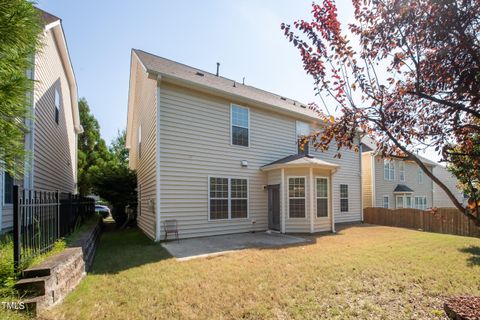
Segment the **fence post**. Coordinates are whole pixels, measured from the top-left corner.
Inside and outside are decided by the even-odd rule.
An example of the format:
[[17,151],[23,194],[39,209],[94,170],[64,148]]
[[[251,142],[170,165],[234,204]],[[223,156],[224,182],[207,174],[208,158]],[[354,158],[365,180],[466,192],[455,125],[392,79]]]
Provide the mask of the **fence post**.
[[20,224],[21,224],[20,216],[19,203],[19,189],[18,185],[13,185],[13,221],[14,227],[13,238],[14,248],[13,246],[14,264],[14,271],[16,272],[19,270],[19,266],[21,261],[21,253],[20,232],[21,228]]

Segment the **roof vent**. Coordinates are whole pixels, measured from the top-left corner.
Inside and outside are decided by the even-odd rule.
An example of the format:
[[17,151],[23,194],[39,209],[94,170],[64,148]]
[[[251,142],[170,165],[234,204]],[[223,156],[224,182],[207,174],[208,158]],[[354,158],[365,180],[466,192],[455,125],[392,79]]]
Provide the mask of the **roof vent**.
[[288,100],[284,97],[280,97],[280,99],[285,101]]
[[304,108],[308,108],[306,106],[302,104],[301,107]]
[[233,87],[236,87],[236,83],[237,82],[233,81]]
[[220,64],[221,63],[217,62],[217,66],[216,75],[218,78],[219,74],[219,70]]
[[203,78],[204,74],[205,73],[197,72],[196,72],[197,77],[198,76],[202,76]]

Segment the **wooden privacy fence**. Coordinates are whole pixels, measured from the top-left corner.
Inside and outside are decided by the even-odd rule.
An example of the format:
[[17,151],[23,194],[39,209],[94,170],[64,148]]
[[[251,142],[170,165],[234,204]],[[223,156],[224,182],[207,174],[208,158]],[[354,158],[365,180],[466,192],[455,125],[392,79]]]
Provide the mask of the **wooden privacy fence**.
[[424,211],[417,209],[408,208],[402,209],[390,209],[374,207],[364,208],[364,222],[372,224],[417,229],[429,232],[441,233],[465,236],[480,237],[480,229],[471,221],[455,208],[437,208],[436,212]]

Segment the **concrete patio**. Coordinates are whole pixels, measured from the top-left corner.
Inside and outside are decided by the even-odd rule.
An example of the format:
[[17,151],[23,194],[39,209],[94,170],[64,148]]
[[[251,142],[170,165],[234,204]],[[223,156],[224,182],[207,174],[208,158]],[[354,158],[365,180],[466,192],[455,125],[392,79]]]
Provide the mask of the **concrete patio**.
[[169,241],[161,244],[172,256],[176,257],[179,261],[211,256],[220,255],[243,249],[252,248],[265,248],[278,247],[306,243],[310,241],[304,238],[276,233],[259,232],[255,233],[245,233],[206,237],[187,239],[176,241]]

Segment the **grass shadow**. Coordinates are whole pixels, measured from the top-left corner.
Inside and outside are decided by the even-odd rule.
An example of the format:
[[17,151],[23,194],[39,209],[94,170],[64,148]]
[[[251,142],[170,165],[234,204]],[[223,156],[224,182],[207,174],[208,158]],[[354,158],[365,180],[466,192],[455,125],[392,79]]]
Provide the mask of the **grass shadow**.
[[105,230],[101,237],[96,253],[92,268],[90,274],[114,274],[119,272],[151,263],[155,263],[164,260],[173,258],[159,243],[156,243],[147,237],[142,231],[137,228],[131,228],[122,230],[116,229],[114,223],[106,223]]
[[480,264],[480,246],[470,246],[468,247],[467,247],[459,249],[460,252],[466,253],[472,255],[467,259],[469,267],[470,266],[479,266]]

